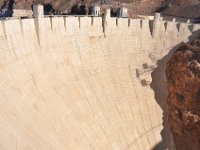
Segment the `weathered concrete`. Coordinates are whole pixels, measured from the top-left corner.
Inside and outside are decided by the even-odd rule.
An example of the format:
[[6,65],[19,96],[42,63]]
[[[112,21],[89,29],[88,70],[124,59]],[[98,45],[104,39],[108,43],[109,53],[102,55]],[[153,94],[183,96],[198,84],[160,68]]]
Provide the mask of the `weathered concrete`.
[[157,30],[153,37],[147,20],[136,20],[109,18],[102,23],[103,19],[99,17],[55,17],[53,18],[48,18],[0,21],[0,149],[14,149],[25,150],[30,149],[45,150],[49,149],[68,150],[88,150],[92,149],[99,150],[140,150],[155,149],[159,146],[163,149],[173,147],[163,114],[165,98],[165,81],[164,71],[159,74],[151,74],[155,69],[165,65],[161,60],[171,49],[182,41],[187,39],[193,32],[199,30],[200,26],[182,23],[157,21],[155,30]]

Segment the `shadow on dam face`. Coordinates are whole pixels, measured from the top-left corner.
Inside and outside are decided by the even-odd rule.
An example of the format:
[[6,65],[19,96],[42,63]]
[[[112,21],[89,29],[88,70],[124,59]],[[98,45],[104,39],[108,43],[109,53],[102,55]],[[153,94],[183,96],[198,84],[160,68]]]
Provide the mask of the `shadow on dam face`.
[[167,102],[166,104],[168,92],[167,87],[166,75],[165,74],[166,64],[169,60],[180,45],[175,46],[177,47],[172,48],[168,54],[161,59],[157,61],[157,68],[151,73],[152,79],[151,87],[155,92],[155,98],[160,107],[162,108],[163,112],[163,118],[162,116],[163,124],[163,128],[160,134],[161,134],[162,138],[162,141],[155,146],[152,150],[171,149],[173,149],[173,139],[171,133],[170,135],[170,131],[168,123],[168,117]]
[[[155,93],[155,98],[160,107],[162,108],[163,112],[163,118],[162,116],[163,124],[163,128],[160,134],[161,134],[162,138],[162,141],[153,147],[152,150],[158,150],[167,149],[172,150],[170,149],[175,149],[175,146],[172,135],[170,132],[170,130],[168,122],[168,110],[167,101],[168,91],[167,87],[166,70],[166,65],[167,63],[176,51],[182,44],[183,43],[179,43],[169,51],[170,52],[161,59],[157,61],[157,68],[151,73],[152,79],[151,87],[154,91]],[[193,32],[193,35],[189,37],[188,38],[188,42],[190,42],[194,40],[194,38],[198,36],[200,32],[198,29],[197,31]]]
[[[12,20],[0,21],[0,137],[0,149],[18,149],[22,150],[33,149],[86,150],[147,150],[159,148],[167,148],[168,144],[168,133],[166,125],[166,108],[165,102],[167,94],[163,77],[164,75],[164,66],[173,51],[169,51],[169,47],[177,44],[178,39],[181,41],[191,35],[187,27],[188,25],[184,23],[184,32],[176,30],[176,24],[169,22],[170,28],[165,31],[164,23],[160,21],[160,38],[152,38],[149,28],[149,22],[145,20],[135,20],[111,18],[107,21],[105,33],[103,33],[102,18],[98,17],[52,17],[52,18]],[[149,58],[149,52],[157,55],[155,62],[160,59],[155,70],[148,70],[148,65],[152,66],[155,65]],[[147,68],[142,73],[138,79],[136,70],[142,70],[142,68]],[[165,45],[167,47],[163,53],[159,47]],[[170,55],[165,57],[164,53],[169,53]],[[150,84],[152,78],[152,83],[150,88]]]

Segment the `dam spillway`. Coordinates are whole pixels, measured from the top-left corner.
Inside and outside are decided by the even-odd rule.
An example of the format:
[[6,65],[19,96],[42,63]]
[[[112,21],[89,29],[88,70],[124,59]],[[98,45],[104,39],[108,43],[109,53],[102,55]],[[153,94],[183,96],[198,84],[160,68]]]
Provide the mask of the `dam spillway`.
[[152,28],[150,20],[143,20],[123,18],[79,17],[49,17],[37,19],[21,19],[0,21],[0,140],[0,149],[10,150],[15,149],[23,150],[32,149],[37,150],[41,149],[76,150],[147,150],[159,148],[164,149],[172,149],[173,144],[167,124],[166,116],[165,112],[167,107],[165,103],[167,95],[165,71],[165,64],[177,45],[183,41],[187,41],[196,36],[199,31],[200,26],[187,23],[157,21]]

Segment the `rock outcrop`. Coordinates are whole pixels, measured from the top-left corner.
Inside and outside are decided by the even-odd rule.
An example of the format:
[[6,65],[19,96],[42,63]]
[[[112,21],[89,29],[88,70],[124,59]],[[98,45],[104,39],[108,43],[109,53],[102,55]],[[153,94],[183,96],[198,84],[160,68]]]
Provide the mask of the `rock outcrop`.
[[200,38],[198,38],[189,44],[185,44],[179,48],[179,49],[170,60],[167,65],[167,69],[166,71],[168,82],[168,108],[169,114],[168,118],[170,127],[174,137],[174,140],[177,150],[200,150]]
[[37,4],[39,3],[45,5],[49,5],[47,4],[51,5],[54,10],[59,11],[63,11],[61,12],[68,10],[69,10],[75,5],[81,3],[81,0],[0,0],[0,8],[19,9],[26,9],[30,10],[33,4]]
[[[146,15],[151,15],[156,11],[160,10],[160,6],[162,9],[162,6],[168,3],[172,4],[173,6],[178,6],[183,7],[181,6],[196,5],[198,2],[198,0],[104,0],[96,1],[98,0],[90,1],[91,4],[97,4],[102,6],[102,8],[106,7],[117,8],[122,6],[123,5],[127,7],[128,8],[131,15],[141,14]],[[85,0],[0,0],[0,9],[23,9],[30,10],[33,4],[37,4],[39,3],[45,5],[51,6],[54,11],[59,12],[70,13],[73,8],[79,6],[79,5],[84,3]],[[177,13],[177,7],[175,9],[174,7],[164,13],[168,14],[170,10],[170,14],[170,15],[177,16],[181,14],[179,10]],[[173,13],[171,13],[172,10]],[[189,10],[190,12],[190,7]]]

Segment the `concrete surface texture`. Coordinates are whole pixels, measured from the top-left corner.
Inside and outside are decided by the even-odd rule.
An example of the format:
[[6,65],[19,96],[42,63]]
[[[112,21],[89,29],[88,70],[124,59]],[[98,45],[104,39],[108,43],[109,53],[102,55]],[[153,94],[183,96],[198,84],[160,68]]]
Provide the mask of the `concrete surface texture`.
[[173,52],[172,48],[176,46],[182,41],[186,41],[195,36],[200,26],[186,23],[155,21],[153,23],[146,20],[140,20],[109,18],[103,19],[100,17],[64,17],[42,18],[33,19],[11,20],[0,21],[0,149],[6,150],[19,149],[48,150],[52,149],[63,150],[124,150],[173,149],[173,144],[166,121],[165,102],[167,95],[166,89],[165,68],[165,62],[168,56]]

